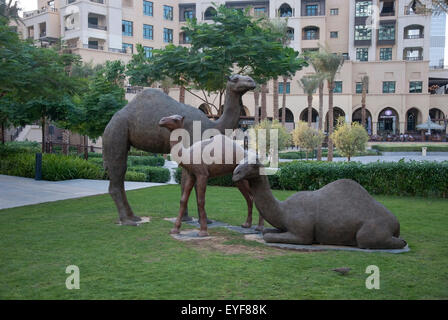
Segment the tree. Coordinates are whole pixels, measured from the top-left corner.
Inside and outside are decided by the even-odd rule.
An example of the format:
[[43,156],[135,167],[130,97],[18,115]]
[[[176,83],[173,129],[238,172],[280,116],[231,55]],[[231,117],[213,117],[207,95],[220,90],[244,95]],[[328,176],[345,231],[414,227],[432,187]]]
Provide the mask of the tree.
[[368,142],[368,134],[364,127],[360,124],[356,122],[351,123],[353,124],[344,123],[344,120],[341,116],[338,120],[337,128],[331,137],[339,151],[342,155],[347,157],[348,161],[358,152],[362,152],[365,151],[367,140]]
[[295,146],[305,150],[306,154],[306,158],[308,161],[308,153],[313,152],[317,147],[321,145],[325,137],[323,132],[319,131],[314,128],[310,127],[307,123],[303,121],[299,121],[297,127],[293,130],[292,135],[292,139]]
[[[187,25],[181,29],[191,39],[189,47],[169,45],[162,49],[153,51],[152,59],[134,59],[133,63],[129,65],[127,74],[131,82],[139,79],[140,84],[143,80],[149,82],[159,81],[167,77],[173,80],[174,85],[185,87],[185,90],[210,106],[218,113],[224,96],[228,76],[234,73],[247,74],[261,84],[265,84],[268,79],[284,74],[292,75],[306,64],[292,48],[284,48],[281,43],[277,41],[279,35],[263,27],[260,19],[249,16],[248,11],[233,10],[223,5],[217,8],[216,13],[213,17],[213,23],[198,23],[195,19],[187,21]],[[217,101],[209,98],[214,93],[218,96]]]
[[328,47],[322,47],[320,52],[316,53],[313,57],[314,63],[323,76],[327,80],[328,92],[328,104],[329,108],[328,113],[328,123],[329,127],[328,134],[329,137],[328,142],[328,161],[333,161],[333,142],[331,139],[331,135],[333,132],[334,123],[333,102],[333,94],[336,74],[344,63],[344,57],[340,54],[335,54],[331,52]]
[[18,4],[16,0],[4,0],[0,0],[0,18],[5,18],[8,22],[12,20],[16,23],[23,23],[19,15],[19,11],[22,10],[17,6]]
[[312,120],[312,105],[313,95],[315,91],[319,85],[319,78],[314,76],[304,76],[298,81],[299,85],[303,88],[304,92],[307,96],[308,104],[308,116],[307,123],[308,121],[308,126],[311,126]]
[[361,117],[361,123],[364,128],[365,128],[366,124],[366,97],[369,80],[369,77],[366,75],[362,77],[362,88],[361,111],[362,116]]
[[[252,149],[259,150],[265,149],[266,152],[269,153],[271,149],[271,130],[277,130],[278,140],[278,151],[282,150],[289,145],[291,140],[291,136],[282,124],[277,120],[270,121],[266,119],[259,122],[260,123],[252,127],[253,130],[249,131],[250,133],[249,142]],[[265,130],[266,140],[264,141],[260,138],[259,142],[260,130]]]

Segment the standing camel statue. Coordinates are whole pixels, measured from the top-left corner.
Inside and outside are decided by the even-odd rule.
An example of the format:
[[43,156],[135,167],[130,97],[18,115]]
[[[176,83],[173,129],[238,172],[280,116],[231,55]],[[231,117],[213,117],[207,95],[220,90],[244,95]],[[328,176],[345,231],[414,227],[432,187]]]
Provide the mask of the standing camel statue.
[[234,170],[233,178],[235,182],[247,179],[254,195],[254,201],[257,208],[262,217],[277,229],[264,230],[264,241],[272,243],[285,243],[310,245],[314,243],[332,245],[344,245],[370,249],[398,249],[406,246],[406,241],[399,238],[400,230],[400,225],[396,217],[380,203],[373,199],[363,187],[353,180],[343,179],[335,181],[316,191],[304,191],[296,193],[284,201],[278,201],[272,194],[267,176],[259,175],[260,164],[241,164]]
[[[205,210],[205,197],[207,182],[210,178],[231,174],[238,164],[244,160],[246,152],[243,148],[234,141],[224,135],[217,135],[211,138],[196,142],[190,148],[184,148],[181,141],[170,141],[172,151],[175,145],[179,144],[179,150],[172,156],[179,166],[187,171],[185,185],[181,196],[179,214],[174,227],[170,233],[175,234],[179,234],[182,220],[182,216],[187,204],[192,188],[196,183],[197,205],[200,216],[200,227],[199,236],[208,236],[207,227],[207,218]],[[246,221],[241,227],[250,228],[252,223],[253,196],[247,180],[239,180],[236,185],[246,200],[248,208],[248,215]],[[172,115],[174,116],[164,117],[160,120],[159,125],[172,131],[183,128],[184,117],[179,115]],[[218,157],[217,162],[202,157],[198,163],[193,162],[195,154],[205,155],[204,150],[206,148],[213,151],[213,157]],[[258,225],[255,230],[261,231],[263,228],[263,219],[260,214]]]
[[[135,225],[142,219],[134,214],[127,200],[124,185],[124,180],[127,167],[127,155],[131,146],[148,152],[165,154],[170,152],[169,130],[158,125],[160,119],[165,116],[179,114],[185,117],[185,128],[193,138],[193,121],[201,121],[201,135],[204,130],[214,128],[223,133],[225,129],[237,129],[241,110],[243,109],[242,96],[248,91],[254,89],[256,85],[253,79],[247,76],[234,75],[228,78],[223,115],[217,121],[212,121],[200,110],[191,106],[180,103],[156,89],[147,89],[138,95],[122,109],[116,112],[106,127],[103,136],[103,155],[104,167],[108,174],[110,182],[109,187],[109,192],[115,203],[118,210],[119,219],[122,225]],[[180,188],[183,188],[184,172]]]

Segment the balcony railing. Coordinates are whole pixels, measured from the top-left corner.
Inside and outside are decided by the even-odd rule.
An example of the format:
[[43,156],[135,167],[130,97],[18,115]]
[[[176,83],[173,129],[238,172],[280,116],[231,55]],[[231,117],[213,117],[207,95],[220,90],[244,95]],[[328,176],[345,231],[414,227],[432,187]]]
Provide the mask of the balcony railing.
[[126,50],[125,49],[109,48],[109,50],[108,48],[109,52],[120,53],[126,53]]
[[90,44],[84,44],[83,47],[85,48],[97,50],[103,51],[104,49],[104,47],[102,46]]
[[46,7],[41,9],[28,12],[24,12],[23,16],[25,17],[23,18],[28,18],[42,13],[49,12],[55,12],[59,11],[55,8],[51,7]]
[[46,31],[44,31],[39,34],[40,38],[46,37]]
[[423,60],[423,56],[419,56],[417,57],[405,57],[404,60],[409,61],[419,61]]
[[101,30],[107,31],[107,26],[102,26],[95,24],[93,24],[89,23],[88,26],[88,28],[91,28]]
[[90,2],[99,3],[100,4],[104,4],[104,0],[90,0]]
[[406,35],[405,33],[404,39],[419,39],[424,38],[424,35],[423,34],[413,35]]

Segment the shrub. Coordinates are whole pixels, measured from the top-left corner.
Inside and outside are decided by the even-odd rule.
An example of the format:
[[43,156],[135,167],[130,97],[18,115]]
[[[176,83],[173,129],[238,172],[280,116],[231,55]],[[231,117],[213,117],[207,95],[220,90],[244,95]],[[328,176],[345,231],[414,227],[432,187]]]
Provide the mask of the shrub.
[[354,156],[357,152],[361,152],[365,151],[367,142],[369,138],[368,134],[364,127],[360,124],[356,122],[350,123],[344,123],[343,119],[339,118],[336,129],[331,136],[331,138],[341,154],[346,157],[350,162],[350,158]]
[[128,156],[128,162],[130,167],[137,166],[162,166],[165,164],[165,160],[163,157],[159,156]]
[[372,147],[371,148],[379,151],[388,152],[420,152],[422,151],[422,147],[427,147],[427,151],[430,152],[448,152],[448,145],[408,145],[404,146],[404,145],[399,146],[389,145],[372,145]]
[[146,175],[146,181],[149,182],[153,182],[164,183],[169,181],[170,179],[170,173],[169,169],[165,168],[146,166],[135,166],[129,169],[132,171],[143,173]]
[[6,157],[13,154],[24,153],[29,153],[34,154],[40,152],[41,152],[41,147],[39,143],[38,142],[34,142],[24,141],[22,142],[15,141],[11,142],[7,142],[3,145],[0,144],[0,157]]
[[[104,171],[97,165],[73,156],[67,156],[52,154],[43,154],[42,163],[42,177],[44,180],[55,181],[74,179],[103,179],[104,175]],[[1,160],[0,171],[3,174],[26,177],[33,178],[35,177],[35,155],[30,153],[21,153],[13,155]]]
[[127,171],[125,177],[125,181],[130,181],[145,182],[147,178],[147,176],[145,173],[141,172],[131,171]]
[[311,127],[305,122],[299,120],[298,126],[293,130],[292,134],[292,138],[295,146],[299,146],[306,151],[306,157],[308,160],[308,154],[312,152],[320,146],[321,146],[325,138],[324,134],[320,131]]

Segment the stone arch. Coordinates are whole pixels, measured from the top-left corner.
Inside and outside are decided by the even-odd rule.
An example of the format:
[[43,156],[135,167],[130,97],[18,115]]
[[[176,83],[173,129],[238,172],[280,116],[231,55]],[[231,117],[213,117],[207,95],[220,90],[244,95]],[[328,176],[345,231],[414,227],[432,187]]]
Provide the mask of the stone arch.
[[[291,130],[293,130],[295,126],[294,123],[294,115],[292,111],[288,108],[284,108],[286,109],[285,116],[285,125],[286,129]],[[283,108],[279,108],[279,121],[281,122],[283,112]]]
[[293,15],[293,11],[291,7],[288,3],[284,3],[279,7],[278,12],[279,17],[292,17]]
[[[333,106],[333,127],[335,128],[339,117],[344,117],[345,120],[345,114],[344,110],[339,107],[335,106],[334,108]],[[329,130],[329,122],[328,120],[329,116],[329,112],[327,112],[325,120],[325,128],[327,133]]]
[[[373,131],[372,132],[373,124],[373,118],[371,113],[366,107],[366,119],[365,128],[367,131],[369,135],[371,135]],[[362,107],[358,108],[352,113],[352,122],[357,122],[361,124],[362,122]]]
[[[316,128],[316,129],[318,128],[319,116],[319,115],[318,111],[314,108],[312,108],[312,126]],[[301,121],[308,122],[308,108],[304,108],[300,114],[299,119]]]
[[407,110],[405,114],[405,132],[410,132],[414,133],[417,132],[416,125],[423,122],[422,115],[421,111],[417,108],[413,107]]
[[[429,115],[432,121],[440,125],[445,125],[445,123],[447,119],[445,114],[441,109],[437,108],[430,108],[429,111]],[[423,121],[424,123],[424,120]]]
[[412,24],[405,26],[403,30],[404,31],[403,34],[404,39],[415,39],[424,38],[424,26],[419,24]]
[[399,113],[392,107],[386,107],[381,110],[378,115],[377,122],[377,132],[379,135],[384,134],[398,134],[399,132]]
[[204,12],[204,20],[211,20],[215,15],[216,17],[217,12],[215,8],[213,7],[208,7]]

